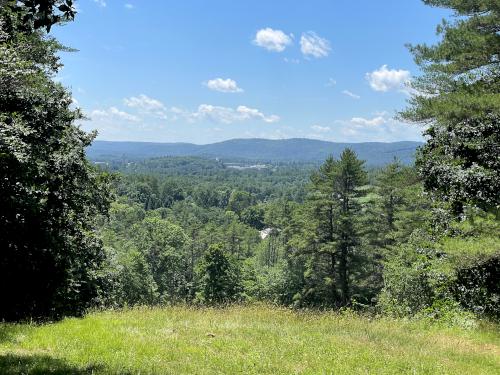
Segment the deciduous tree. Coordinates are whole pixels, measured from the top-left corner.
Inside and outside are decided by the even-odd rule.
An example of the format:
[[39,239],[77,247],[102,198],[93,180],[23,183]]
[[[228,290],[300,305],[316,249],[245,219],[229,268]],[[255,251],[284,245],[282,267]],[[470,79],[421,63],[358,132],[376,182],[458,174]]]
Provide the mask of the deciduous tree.
[[[109,176],[98,171],[85,159],[85,149],[96,135],[84,132],[74,123],[83,117],[78,109],[73,109],[71,95],[61,84],[54,82],[53,77],[61,69],[58,53],[65,49],[56,40],[47,36],[41,29],[59,21],[50,5],[64,2],[4,1],[0,10],[0,298],[0,319],[43,318],[82,313],[98,295],[100,290],[99,270],[105,256],[101,243],[95,232],[95,220],[98,215],[106,213],[110,202]],[[24,18],[32,14],[34,22],[26,24]]]

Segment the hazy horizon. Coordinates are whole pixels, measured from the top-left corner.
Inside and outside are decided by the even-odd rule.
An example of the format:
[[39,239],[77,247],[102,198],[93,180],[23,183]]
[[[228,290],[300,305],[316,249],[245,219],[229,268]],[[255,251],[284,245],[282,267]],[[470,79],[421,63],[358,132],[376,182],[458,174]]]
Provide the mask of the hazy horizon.
[[208,142],[202,143],[179,141],[155,141],[117,140],[95,139],[94,142],[130,143],[140,143],[163,144],[191,144],[199,146],[235,141],[246,140],[273,141],[286,141],[295,140],[316,141],[333,143],[346,144],[380,143],[401,143],[405,142],[418,143],[425,143],[425,140],[408,140],[386,141],[362,141],[358,142],[354,141],[343,141],[329,140],[309,138],[303,137],[281,138],[268,138],[250,137],[246,138],[242,137],[240,138],[233,138],[225,139],[218,141]]

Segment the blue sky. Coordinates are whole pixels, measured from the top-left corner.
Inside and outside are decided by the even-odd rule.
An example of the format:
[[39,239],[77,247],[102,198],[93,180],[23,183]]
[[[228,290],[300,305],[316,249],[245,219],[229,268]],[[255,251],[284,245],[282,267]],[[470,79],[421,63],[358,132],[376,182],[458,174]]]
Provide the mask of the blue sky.
[[418,71],[404,43],[436,42],[435,27],[447,14],[442,10],[425,6],[420,0],[287,0],[187,0],[179,1],[157,0],[81,0],[76,2],[80,11],[75,21],[56,29],[53,34],[65,44],[77,49],[77,53],[65,53],[61,56],[65,65],[58,78],[72,90],[75,102],[90,119],[81,124],[85,130],[98,129],[98,139],[147,141],[208,143],[234,138],[283,138],[304,137],[343,142],[421,140],[421,129],[415,125],[403,124],[394,119],[395,112],[403,108],[409,95],[404,83]]

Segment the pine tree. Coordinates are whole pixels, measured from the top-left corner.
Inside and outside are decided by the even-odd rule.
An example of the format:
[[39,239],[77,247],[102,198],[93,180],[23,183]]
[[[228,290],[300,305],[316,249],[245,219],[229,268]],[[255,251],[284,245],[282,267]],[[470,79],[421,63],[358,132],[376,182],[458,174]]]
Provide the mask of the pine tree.
[[417,165],[424,180],[425,188],[437,197],[450,203],[456,215],[462,213],[464,205],[475,205],[487,210],[498,208],[500,204],[500,122],[500,2],[496,0],[423,0],[428,5],[447,8],[455,12],[456,21],[452,22],[445,21],[436,29],[442,40],[432,47],[424,44],[409,47],[423,74],[413,80],[412,86],[414,93],[409,106],[401,115],[403,119],[428,125],[425,135],[429,138],[417,157]]
[[359,199],[367,193],[361,188],[367,181],[366,173],[363,167],[364,162],[358,159],[355,153],[347,148],[342,154],[339,161],[329,157],[318,171],[311,176],[312,188],[312,195],[310,202],[312,208],[311,215],[316,224],[316,231],[313,243],[309,245],[307,251],[311,254],[308,275],[315,285],[321,280],[326,281],[326,286],[331,290],[327,294],[331,300],[327,304],[345,306],[350,302],[351,294],[351,288],[350,281],[353,270],[355,250],[361,245],[361,232],[359,225],[361,210]]

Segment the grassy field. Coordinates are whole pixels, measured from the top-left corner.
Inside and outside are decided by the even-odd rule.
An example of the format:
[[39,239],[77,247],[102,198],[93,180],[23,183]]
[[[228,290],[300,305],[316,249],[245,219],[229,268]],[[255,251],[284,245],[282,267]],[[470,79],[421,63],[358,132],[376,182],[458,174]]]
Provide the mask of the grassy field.
[[283,309],[257,307],[236,307],[223,310],[186,308],[138,309],[93,313],[82,319],[71,318],[57,323],[38,326],[0,324],[0,374],[271,374],[500,374],[500,335],[497,328],[492,326],[467,331],[457,328],[445,328],[418,322],[405,322],[381,319],[372,320],[346,314],[322,313],[298,313]]

